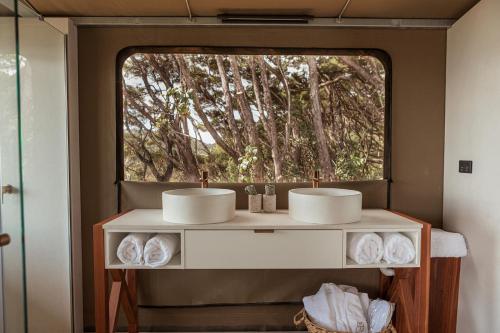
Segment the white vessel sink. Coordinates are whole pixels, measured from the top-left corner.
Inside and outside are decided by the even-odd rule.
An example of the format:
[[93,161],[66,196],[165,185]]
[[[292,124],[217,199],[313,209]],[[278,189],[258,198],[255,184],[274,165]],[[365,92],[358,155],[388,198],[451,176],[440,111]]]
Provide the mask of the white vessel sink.
[[187,224],[207,224],[225,222],[231,220],[235,215],[235,206],[236,196],[235,191],[226,189],[210,188],[189,188],[185,189],[180,189],[165,191],[162,194],[163,220],[170,223]]
[[356,222],[361,220],[362,202],[362,194],[358,191],[335,188],[297,188],[289,191],[289,216],[293,219],[301,222],[319,224],[340,224]]

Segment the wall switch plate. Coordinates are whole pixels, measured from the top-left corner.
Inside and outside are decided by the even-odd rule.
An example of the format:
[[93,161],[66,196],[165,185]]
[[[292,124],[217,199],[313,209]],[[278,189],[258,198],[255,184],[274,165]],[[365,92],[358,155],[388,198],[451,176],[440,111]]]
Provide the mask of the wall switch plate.
[[472,173],[472,169],[473,163],[472,161],[464,160],[460,160],[459,163],[459,173],[467,173],[471,174]]

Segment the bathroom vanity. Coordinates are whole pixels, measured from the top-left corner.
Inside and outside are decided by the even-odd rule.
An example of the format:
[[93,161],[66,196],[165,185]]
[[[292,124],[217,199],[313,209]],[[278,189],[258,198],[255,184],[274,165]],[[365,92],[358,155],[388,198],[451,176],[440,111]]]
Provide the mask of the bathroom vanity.
[[[137,209],[106,223],[103,227],[105,235],[105,264],[107,269],[150,269],[150,267],[135,265],[124,265],[118,259],[116,254],[119,243],[130,232],[150,234],[163,233],[171,233],[180,235],[181,245],[181,252],[166,265],[154,269],[301,269],[383,267],[418,267],[420,261],[419,252],[422,224],[381,209],[363,210],[361,222],[333,225],[304,223],[293,220],[285,209],[273,214],[259,213],[250,213],[246,210],[237,210],[235,218],[223,223],[197,225],[191,224],[179,224],[164,222],[162,218],[162,211],[158,209]],[[366,265],[358,265],[346,257],[347,233],[368,232],[402,232],[411,239],[415,246],[417,255],[413,263],[402,265],[389,265],[385,263]]]
[[[113,332],[120,303],[129,321],[129,332],[137,332],[137,305],[135,271],[139,269],[336,269],[359,268],[395,268],[395,277],[381,277],[380,293],[397,303],[397,332],[427,332],[430,225],[403,215],[380,209],[367,209],[362,211],[361,221],[347,224],[315,224],[299,222],[291,218],[285,209],[273,214],[251,213],[245,210],[237,210],[234,218],[228,222],[201,225],[168,223],[162,219],[162,209],[137,209],[113,217],[94,226],[94,273],[96,300],[96,332]],[[348,234],[358,232],[401,232],[413,242],[417,254],[413,263],[398,265],[384,263],[365,265],[356,264],[347,257],[346,242]],[[118,260],[116,253],[120,241],[131,232],[148,234],[169,233],[179,234],[181,242],[181,251],[165,266],[154,268],[141,265],[125,265]],[[108,292],[108,272],[113,282]]]

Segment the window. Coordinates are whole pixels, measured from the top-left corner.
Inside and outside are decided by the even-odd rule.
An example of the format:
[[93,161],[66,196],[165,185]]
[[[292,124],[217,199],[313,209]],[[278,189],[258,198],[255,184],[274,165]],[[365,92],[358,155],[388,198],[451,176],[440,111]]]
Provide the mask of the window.
[[121,93],[119,126],[122,130],[122,171],[124,180],[145,181],[177,181],[198,182],[201,170],[208,170],[212,182],[293,182],[308,181],[316,169],[321,169],[322,179],[331,181],[358,180],[374,180],[384,178],[386,110],[386,68],[380,59],[366,52],[338,54],[323,50],[257,50],[252,49],[230,50],[238,54],[228,54],[226,49],[176,49],[155,52],[143,50],[132,54],[123,60],[119,85]]

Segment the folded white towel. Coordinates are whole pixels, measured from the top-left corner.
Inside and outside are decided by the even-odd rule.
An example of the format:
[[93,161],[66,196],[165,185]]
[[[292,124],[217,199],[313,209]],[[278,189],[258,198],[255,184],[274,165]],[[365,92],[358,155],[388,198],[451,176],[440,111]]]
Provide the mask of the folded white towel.
[[141,233],[131,233],[126,236],[120,243],[117,250],[117,256],[122,263],[132,265],[138,265],[143,264],[143,257],[144,245],[149,237],[149,234]]
[[431,257],[463,257],[467,256],[467,248],[464,236],[458,233],[449,232],[439,229],[432,228],[431,233]]
[[384,244],[384,253],[383,257],[386,262],[390,264],[406,264],[410,263],[415,259],[416,253],[415,248],[411,240],[403,234],[395,232],[388,233],[383,233],[382,236]]
[[151,238],[146,244],[144,250],[144,258],[145,264],[151,267],[157,267],[165,265],[178,253],[180,252],[180,238],[178,234],[158,234]]
[[387,301],[380,299],[375,299],[370,302],[368,313],[369,331],[371,333],[378,333],[388,326],[392,318],[393,313],[395,305]]
[[368,264],[379,263],[383,256],[384,247],[382,238],[375,233],[371,232],[356,232],[352,233],[347,233],[347,256],[354,261],[359,264]]
[[349,288],[344,287],[348,292],[343,291],[341,288],[332,283],[324,283],[315,295],[304,297],[303,301],[305,309],[313,322],[317,325],[331,331],[357,332],[362,333],[368,333],[368,325],[366,319],[366,315],[359,295]]

